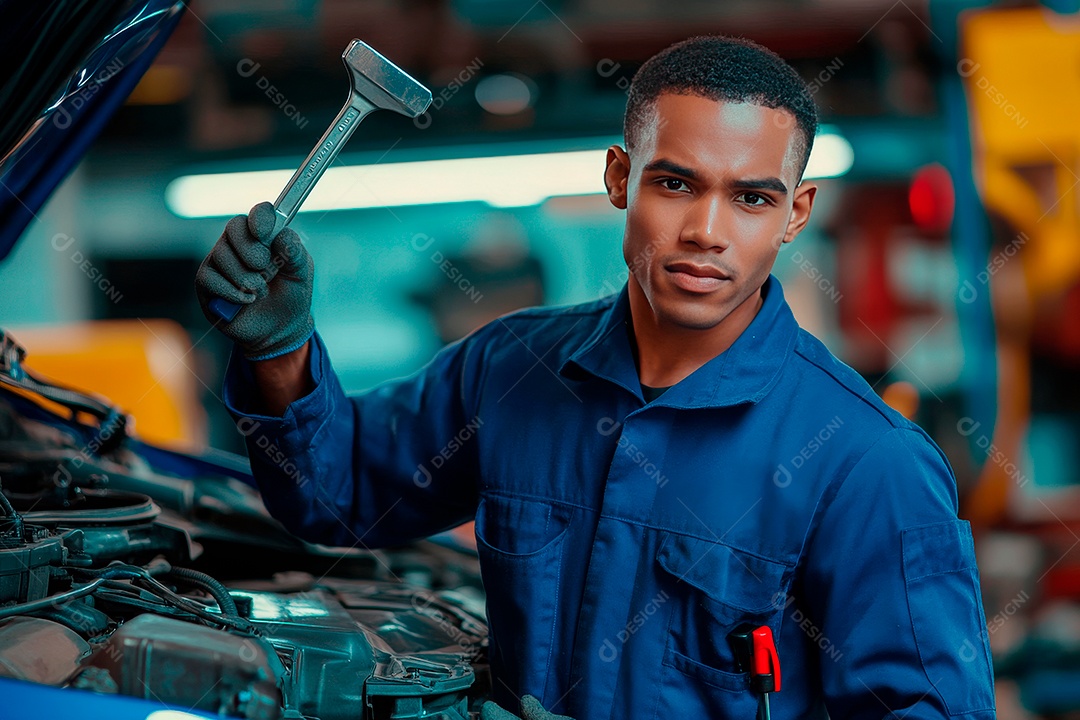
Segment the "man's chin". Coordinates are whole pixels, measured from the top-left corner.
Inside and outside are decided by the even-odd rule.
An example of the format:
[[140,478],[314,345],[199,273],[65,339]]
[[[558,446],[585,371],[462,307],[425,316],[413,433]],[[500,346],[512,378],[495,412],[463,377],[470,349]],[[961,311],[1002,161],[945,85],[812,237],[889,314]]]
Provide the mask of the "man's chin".
[[661,322],[666,325],[691,330],[708,330],[714,328],[726,318],[730,312],[729,308],[707,307],[688,307],[680,303],[663,307],[658,315]]

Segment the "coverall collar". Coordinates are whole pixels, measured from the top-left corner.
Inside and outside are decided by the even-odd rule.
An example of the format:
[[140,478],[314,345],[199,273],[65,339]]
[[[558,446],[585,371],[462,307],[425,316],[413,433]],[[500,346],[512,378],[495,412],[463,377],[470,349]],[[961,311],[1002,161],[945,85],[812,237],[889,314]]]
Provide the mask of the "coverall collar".
[[[682,408],[719,407],[759,402],[776,383],[783,366],[795,343],[798,326],[785,299],[779,282],[771,273],[762,286],[763,302],[755,318],[727,350],[713,358],[675,385],[649,405]],[[627,329],[630,320],[628,284],[624,284],[614,301],[603,314],[597,329],[570,356],[560,367],[560,374],[571,378],[575,375],[574,366],[626,389],[644,402]]]

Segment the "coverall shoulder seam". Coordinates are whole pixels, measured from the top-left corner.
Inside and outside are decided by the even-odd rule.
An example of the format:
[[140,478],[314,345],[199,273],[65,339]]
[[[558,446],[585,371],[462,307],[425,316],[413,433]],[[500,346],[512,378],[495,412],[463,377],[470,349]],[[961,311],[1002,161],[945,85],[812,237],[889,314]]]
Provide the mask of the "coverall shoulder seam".
[[810,338],[818,342],[815,338],[803,329],[799,328],[799,336],[796,341],[793,350],[808,365],[815,368],[828,377],[837,385],[851,395],[855,397],[860,404],[872,410],[888,423],[891,429],[911,429],[904,424],[900,424],[883,409],[869,399],[868,395],[873,393],[873,388],[868,385],[867,391],[861,394],[857,393],[855,389],[836,373],[829,369],[825,365],[809,355],[801,348],[799,340]]

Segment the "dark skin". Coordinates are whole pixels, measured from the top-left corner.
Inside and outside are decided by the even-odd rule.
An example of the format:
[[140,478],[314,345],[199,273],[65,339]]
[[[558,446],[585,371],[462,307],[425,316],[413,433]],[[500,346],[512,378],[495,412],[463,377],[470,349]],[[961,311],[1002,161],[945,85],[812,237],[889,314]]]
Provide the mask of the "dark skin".
[[262,401],[261,413],[276,417],[281,416],[290,403],[310,393],[313,388],[311,381],[309,368],[310,352],[310,340],[296,350],[278,357],[251,363],[254,380],[258,388],[258,394]]
[[[672,386],[730,347],[753,319],[762,304],[760,289],[771,271],[781,244],[793,241],[809,220],[817,185],[799,180],[803,138],[790,112],[746,103],[719,102],[699,96],[664,93],[657,98],[651,118],[641,129],[629,153],[617,144],[608,149],[604,179],[611,204],[627,211],[622,252],[630,270],[629,299],[641,383],[656,387]],[[281,416],[289,404],[310,392],[310,342],[289,354],[252,364],[265,414]]]
[[608,149],[605,182],[611,204],[627,211],[623,251],[630,272],[628,292],[641,383],[662,388],[674,385],[730,346],[754,318],[762,303],[760,288],[769,275],[781,245],[793,240],[809,220],[817,185],[799,181],[802,137],[790,112],[746,103],[720,102],[698,96],[663,93],[657,98],[651,118],[641,129],[629,153],[617,144]]

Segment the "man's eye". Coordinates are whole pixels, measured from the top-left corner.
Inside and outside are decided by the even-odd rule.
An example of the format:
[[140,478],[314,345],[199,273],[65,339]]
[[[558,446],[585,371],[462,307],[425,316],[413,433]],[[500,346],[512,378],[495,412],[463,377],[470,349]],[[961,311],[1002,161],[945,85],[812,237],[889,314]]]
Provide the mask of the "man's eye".
[[752,206],[762,206],[768,204],[768,200],[763,196],[757,193],[750,192],[744,193],[741,196],[745,204]]
[[660,181],[664,188],[671,191],[678,192],[685,190],[686,188],[685,182],[677,178],[664,178]]

